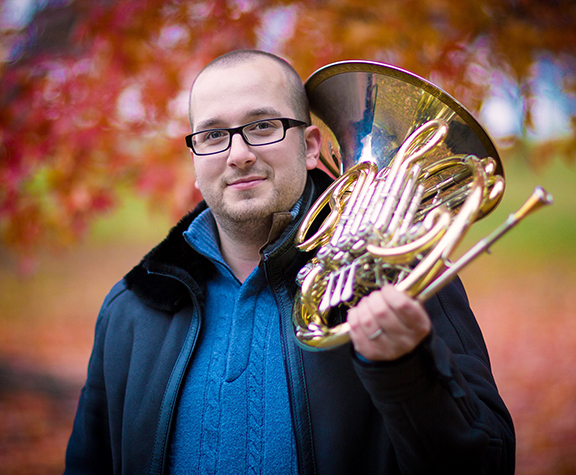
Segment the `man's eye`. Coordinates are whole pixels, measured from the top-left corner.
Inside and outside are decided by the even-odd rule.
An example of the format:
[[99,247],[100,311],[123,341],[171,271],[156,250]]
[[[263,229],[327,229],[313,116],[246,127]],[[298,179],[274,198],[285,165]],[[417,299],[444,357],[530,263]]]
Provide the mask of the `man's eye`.
[[274,121],[263,121],[255,124],[254,124],[248,128],[247,132],[254,133],[266,133],[274,131],[278,128]]
[[213,130],[200,135],[200,141],[205,142],[213,142],[218,141],[224,139],[227,135],[225,131],[219,130]]

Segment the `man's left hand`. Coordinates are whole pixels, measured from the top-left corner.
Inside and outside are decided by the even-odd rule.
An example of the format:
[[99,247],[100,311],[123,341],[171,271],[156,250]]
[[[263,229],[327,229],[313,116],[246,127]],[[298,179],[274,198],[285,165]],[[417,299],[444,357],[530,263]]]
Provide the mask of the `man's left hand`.
[[347,319],[350,326],[350,336],[356,351],[365,358],[372,361],[389,361],[397,359],[414,350],[418,344],[431,332],[431,321],[425,310],[418,302],[397,290],[390,284],[381,289],[373,292],[360,300],[356,306],[348,311]]

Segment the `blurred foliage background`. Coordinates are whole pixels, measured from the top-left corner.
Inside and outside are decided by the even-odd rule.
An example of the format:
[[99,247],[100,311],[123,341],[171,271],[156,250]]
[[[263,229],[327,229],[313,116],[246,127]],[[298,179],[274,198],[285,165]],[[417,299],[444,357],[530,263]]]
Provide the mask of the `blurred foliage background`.
[[555,196],[555,204],[527,219],[461,275],[491,352],[494,374],[517,425],[519,474],[576,474],[576,380],[575,267],[576,220],[574,203],[576,142],[576,3],[570,0],[310,0],[306,1],[236,0],[0,0],[0,474],[61,473],[65,447],[89,355],[96,313],[106,292],[200,198],[193,187],[194,175],[183,137],[187,132],[187,90],[199,70],[211,59],[229,50],[255,47],[282,55],[293,64],[304,79],[329,62],[347,59],[366,59],[386,62],[411,71],[439,85],[471,110],[494,138],[504,161],[508,188],[498,210],[474,227],[461,248],[465,248],[492,230],[525,200],[537,183],[542,185]]

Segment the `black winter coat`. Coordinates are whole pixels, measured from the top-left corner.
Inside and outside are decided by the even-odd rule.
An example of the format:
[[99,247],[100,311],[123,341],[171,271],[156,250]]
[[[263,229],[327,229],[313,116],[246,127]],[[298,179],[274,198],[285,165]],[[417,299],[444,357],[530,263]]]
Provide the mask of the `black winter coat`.
[[[293,278],[310,256],[297,251],[292,243],[297,224],[318,194],[330,183],[322,172],[310,171],[301,211],[295,222],[264,252],[263,265],[281,314],[282,342],[300,474],[352,474],[513,474],[515,451],[513,423],[493,381],[486,346],[459,279],[425,303],[433,324],[433,333],[414,352],[392,363],[367,364],[356,359],[350,345],[328,352],[304,352],[296,345],[291,326],[291,309],[296,288]],[[66,456],[66,474],[166,474],[171,430],[181,385],[202,327],[204,278],[212,271],[212,263],[198,254],[183,240],[182,233],[205,207],[204,203],[181,221],[106,297],[97,321],[94,346]]]

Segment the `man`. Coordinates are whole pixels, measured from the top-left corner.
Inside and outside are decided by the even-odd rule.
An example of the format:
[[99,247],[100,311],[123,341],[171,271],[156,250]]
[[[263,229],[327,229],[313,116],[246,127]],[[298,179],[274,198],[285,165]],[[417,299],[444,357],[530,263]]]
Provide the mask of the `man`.
[[107,295],[97,322],[94,348],[67,453],[67,473],[252,473],[387,474],[414,473],[501,474],[514,472],[514,436],[511,418],[496,389],[483,340],[459,281],[448,286],[423,307],[389,286],[373,293],[348,312],[352,345],[321,353],[302,351],[295,342],[290,319],[297,272],[311,256],[295,250],[293,237],[308,208],[331,181],[317,169],[321,134],[311,123],[302,84],[296,72],[280,58],[254,50],[226,54],[208,65],[195,80],[190,97],[191,147],[198,187],[205,199]]

